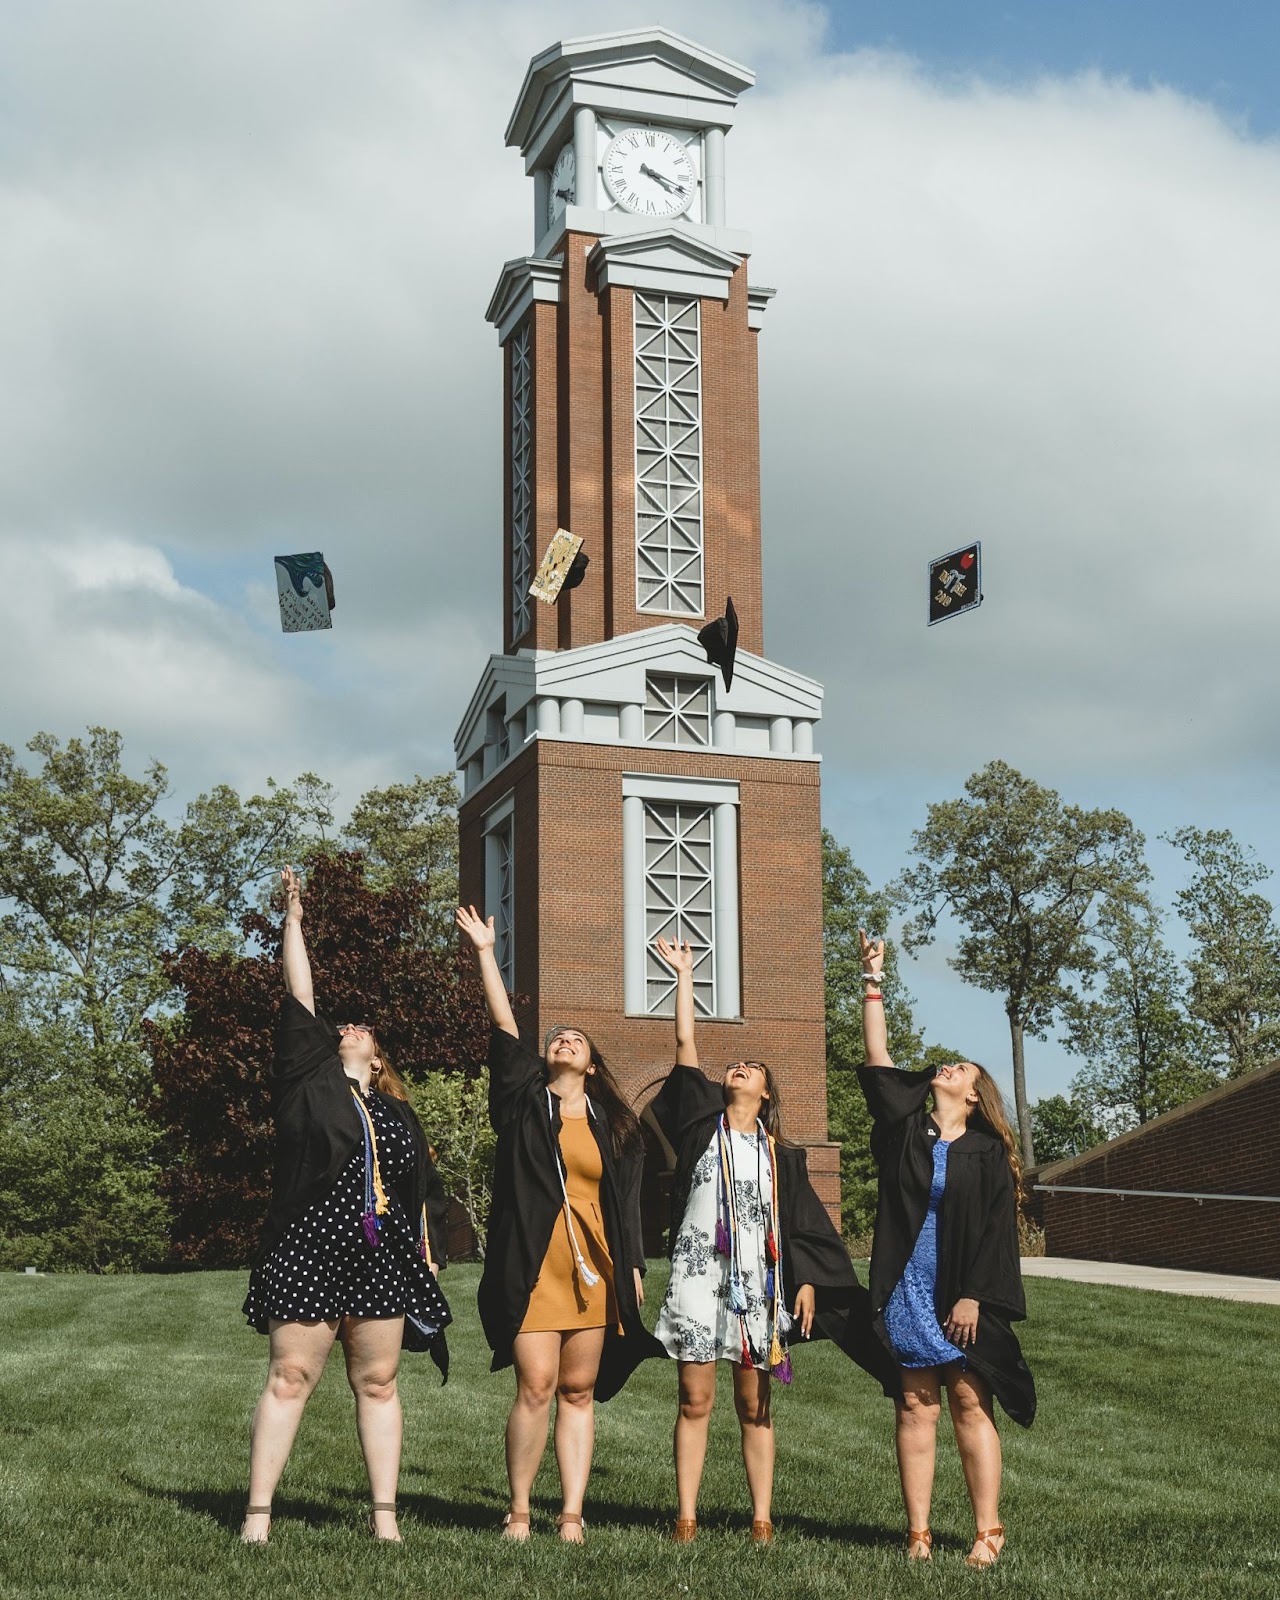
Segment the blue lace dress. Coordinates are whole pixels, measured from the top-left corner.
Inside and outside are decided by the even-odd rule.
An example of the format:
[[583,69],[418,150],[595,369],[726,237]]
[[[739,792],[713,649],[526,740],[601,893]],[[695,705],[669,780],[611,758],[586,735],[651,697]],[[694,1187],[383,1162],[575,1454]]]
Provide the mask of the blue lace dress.
[[929,1368],[966,1360],[963,1352],[946,1339],[936,1313],[935,1298],[938,1261],[938,1226],[945,1187],[949,1142],[938,1138],[932,1148],[933,1169],[927,1212],[903,1275],[885,1307],[884,1323],[900,1365],[906,1368]]

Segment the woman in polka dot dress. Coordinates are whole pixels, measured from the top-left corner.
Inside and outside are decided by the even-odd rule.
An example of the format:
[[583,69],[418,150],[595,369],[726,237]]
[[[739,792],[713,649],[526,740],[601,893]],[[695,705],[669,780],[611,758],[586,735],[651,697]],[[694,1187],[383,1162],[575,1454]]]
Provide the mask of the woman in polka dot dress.
[[318,1382],[335,1339],[341,1339],[371,1491],[370,1532],[377,1538],[399,1541],[395,1506],[402,1433],[397,1377],[401,1348],[428,1349],[442,1372],[448,1372],[444,1330],[452,1317],[434,1276],[442,1264],[446,1198],[423,1133],[373,1028],[365,1023],[331,1024],[316,1008],[302,924],[301,884],[291,868],[282,873],[286,903],[283,954],[286,995],[279,1020],[271,1082],[275,1138],[272,1198],[243,1310],[250,1324],[270,1338],[269,1371],[252,1421],[249,1502],[242,1531],[245,1543],[267,1541],[273,1493],[288,1457],[307,1400]]

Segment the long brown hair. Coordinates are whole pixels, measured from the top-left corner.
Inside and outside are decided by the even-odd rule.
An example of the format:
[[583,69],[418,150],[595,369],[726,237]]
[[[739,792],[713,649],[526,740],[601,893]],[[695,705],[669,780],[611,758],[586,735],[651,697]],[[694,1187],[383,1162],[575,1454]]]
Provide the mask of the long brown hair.
[[[643,1147],[643,1136],[638,1118],[620,1090],[616,1080],[591,1036],[581,1029],[573,1028],[587,1043],[594,1072],[587,1080],[586,1091],[588,1098],[597,1102],[603,1110],[613,1156],[618,1159]],[[547,1041],[547,1049],[556,1033],[570,1030],[557,1028]],[[549,1074],[544,1053],[544,1070]]]
[[[762,1100],[759,1116],[767,1134],[779,1144],[786,1145],[790,1143],[783,1134],[779,1094],[775,1077],[767,1063],[760,1060],[742,1064],[758,1067],[765,1076],[766,1096]],[[727,1091],[722,1087],[727,1102]]]
[[979,1102],[970,1115],[970,1125],[976,1122],[1003,1143],[1016,1190],[1020,1189],[1022,1174],[1021,1160],[1017,1141],[1010,1123],[1000,1089],[991,1074],[978,1063],[973,1062],[978,1075],[975,1087]]
[[377,1036],[376,1030],[370,1029],[375,1052],[375,1059],[381,1066],[373,1068],[372,1087],[378,1091],[392,1098],[407,1102],[410,1098],[405,1083],[395,1070]]

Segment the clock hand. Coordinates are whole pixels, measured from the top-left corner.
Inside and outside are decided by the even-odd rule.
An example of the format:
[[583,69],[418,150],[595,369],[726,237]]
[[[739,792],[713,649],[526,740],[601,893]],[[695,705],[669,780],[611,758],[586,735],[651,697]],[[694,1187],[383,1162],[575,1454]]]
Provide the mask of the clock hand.
[[674,193],[682,197],[685,193],[685,188],[681,185],[675,184],[669,180],[662,174],[642,163],[640,169],[641,173],[656,181],[670,193]]

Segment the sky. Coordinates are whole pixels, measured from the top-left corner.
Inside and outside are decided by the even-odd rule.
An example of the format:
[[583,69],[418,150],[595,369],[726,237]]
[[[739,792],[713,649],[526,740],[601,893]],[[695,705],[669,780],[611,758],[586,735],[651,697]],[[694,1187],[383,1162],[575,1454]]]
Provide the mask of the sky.
[[[556,39],[658,21],[754,68],[727,151],[728,222],[753,234],[752,281],[778,287],[760,341],[767,655],[824,681],[824,819],[877,884],[901,870],[928,803],[959,795],[966,776],[998,756],[1077,804],[1120,806],[1146,834],[1158,894],[1169,906],[1186,870],[1160,835],[1184,824],[1230,828],[1275,869],[1280,720],[1276,675],[1280,227],[1280,11],[1260,4],[805,4],[742,0],[659,5],[303,0],[10,0],[0,13],[0,549],[10,617],[0,641],[0,739],[19,748],[40,728],[68,737],[98,722],[124,731],[129,761],[164,760],[181,799],[223,780],[247,791],[314,767],[352,803],[365,788],[451,767],[453,733],[501,626],[501,395],[499,350],[482,314],[503,261],[532,249],[529,181],[501,136],[530,56]],[[949,971],[947,938],[904,969],[926,1034],[990,1065],[1008,1081],[1003,1007]],[[339,581],[332,634],[280,635],[271,555],[319,548]],[[983,539],[985,604],[977,613],[925,630],[925,562],[973,538]],[[1052,1040],[1028,1049],[1032,1096],[1064,1090],[1077,1064]]]

